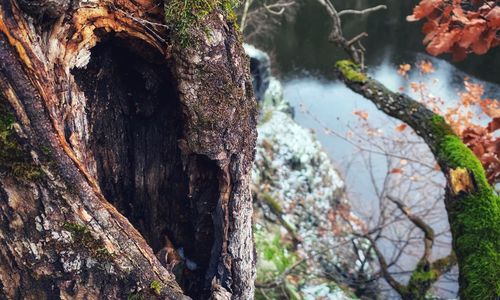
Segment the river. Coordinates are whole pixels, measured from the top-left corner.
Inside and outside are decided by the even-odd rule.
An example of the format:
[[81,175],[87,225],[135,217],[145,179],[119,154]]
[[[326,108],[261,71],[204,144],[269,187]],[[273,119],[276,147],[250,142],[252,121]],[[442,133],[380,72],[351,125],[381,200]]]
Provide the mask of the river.
[[[430,184],[440,186],[445,182],[439,172],[424,172],[424,168],[418,163],[412,163],[411,159],[432,166],[434,162],[426,146],[408,129],[401,133],[393,129],[400,123],[379,112],[373,104],[348,89],[335,79],[332,68],[335,61],[346,56],[342,52],[327,41],[330,24],[327,16],[322,7],[312,0],[307,0],[297,11],[294,19],[284,19],[282,24],[273,36],[251,42],[273,54],[274,73],[283,81],[285,98],[295,107],[295,118],[298,123],[313,130],[345,178],[353,210],[374,226],[379,219],[380,209],[377,193],[384,185],[394,187],[390,193],[395,193],[410,205],[433,209],[425,218],[439,234],[433,254],[436,259],[448,254],[450,238],[447,219],[442,200],[442,188],[430,189]],[[344,20],[344,33],[348,38],[366,30],[369,36],[362,41],[367,51],[366,60],[371,75],[393,90],[403,87],[410,92],[409,81],[422,81],[432,94],[443,99],[445,106],[458,100],[458,92],[462,90],[464,77],[468,77],[472,82],[483,84],[486,96],[500,100],[500,53],[497,48],[482,56],[471,56],[461,63],[452,63],[446,58],[434,58],[427,55],[422,44],[421,23],[408,23],[405,19],[417,1],[389,0],[385,1],[351,0],[334,2],[339,10],[347,8],[360,9],[381,4],[388,5],[388,10],[361,17],[348,17]],[[421,248],[418,239],[408,249],[392,269],[402,281],[409,275],[405,271],[413,269]],[[429,76],[423,78],[416,72],[411,72],[407,81],[397,73],[398,65],[405,63],[412,64],[422,60],[432,61],[436,71]],[[457,297],[456,269],[437,284],[433,292],[444,298]],[[352,137],[350,132],[360,132],[357,128],[366,131],[355,111],[366,112],[368,117],[366,124],[380,131],[371,133],[376,145],[364,140],[367,136]],[[385,229],[389,239],[397,239],[408,233],[399,221]],[[390,176],[389,184],[385,180],[387,173],[400,167],[413,173],[426,174],[420,178]],[[387,240],[381,240],[380,245],[387,256],[391,256],[395,250],[394,244]],[[389,163],[385,155],[374,154],[383,147],[392,154],[406,156],[410,159],[391,158]],[[386,140],[394,140],[400,134],[402,140],[410,140],[401,146],[393,147]],[[397,298],[381,280],[381,286],[387,298]],[[360,152],[353,142],[371,150]],[[373,171],[370,176],[367,166]]]

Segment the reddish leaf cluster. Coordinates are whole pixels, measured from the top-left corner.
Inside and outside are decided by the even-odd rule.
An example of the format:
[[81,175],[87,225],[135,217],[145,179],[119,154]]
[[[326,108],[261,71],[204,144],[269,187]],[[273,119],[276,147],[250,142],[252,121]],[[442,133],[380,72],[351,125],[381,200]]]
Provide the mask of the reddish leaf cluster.
[[[500,136],[495,137],[495,133],[500,127],[500,106],[498,101],[493,99],[483,99],[484,89],[481,85],[473,83],[466,79],[464,82],[465,88],[465,92],[460,93],[461,99],[459,105],[463,107],[475,106],[480,108],[483,114],[491,120],[486,127],[481,126],[473,123],[471,118],[463,117],[459,117],[457,123],[453,123],[453,117],[447,113],[445,116],[459,134],[464,142],[475,154],[481,161],[485,169],[488,179],[491,183],[500,182]],[[457,112],[456,116],[462,115]]]
[[500,1],[472,0],[423,0],[414,9],[413,14],[407,17],[407,21],[417,21],[425,18],[427,21],[423,27],[423,31],[426,35],[423,42],[427,45],[427,51],[433,55],[438,55],[444,53],[453,53],[453,60],[462,60],[466,57],[468,53],[485,54],[489,49],[500,45],[500,35],[497,33],[500,29]]
[[494,137],[494,132],[500,128],[500,118],[496,118],[491,121],[487,127],[473,126],[466,128],[462,134],[462,139],[481,161],[486,171],[490,183],[500,182],[500,137]]
[[[443,100],[432,95],[423,81],[415,82],[409,82],[411,89],[421,97],[419,101],[425,104],[437,114],[442,115],[454,130],[481,161],[487,174],[488,179],[492,185],[500,181],[500,101],[493,99],[483,98],[484,94],[484,87],[480,84],[474,83],[465,77],[464,82],[465,90],[459,93],[460,99],[455,105],[447,106]],[[418,68],[421,78],[428,75],[434,71],[432,63],[428,61],[424,61],[416,64]],[[405,64],[401,64],[398,73],[408,79],[407,73],[412,69],[411,65]],[[485,119],[490,121],[486,127],[479,125],[478,121]],[[400,173],[400,169],[396,168],[391,171],[391,173]],[[403,92],[405,88],[401,88]],[[396,131],[400,131],[398,127]]]

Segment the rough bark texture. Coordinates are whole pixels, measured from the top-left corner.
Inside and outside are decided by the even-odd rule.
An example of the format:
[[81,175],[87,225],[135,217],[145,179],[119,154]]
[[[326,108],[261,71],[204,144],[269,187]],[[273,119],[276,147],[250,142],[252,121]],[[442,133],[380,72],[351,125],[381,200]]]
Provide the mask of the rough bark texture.
[[[170,38],[171,33],[163,23],[163,2],[150,0],[132,1],[17,1],[0,0],[0,298],[74,298],[109,299],[135,297],[141,298],[248,299],[253,298],[254,256],[251,228],[252,203],[249,188],[250,172],[256,135],[255,106],[246,59],[236,30],[223,11],[215,7],[189,32],[191,44],[182,47]],[[154,253],[164,253],[166,244],[177,251],[183,266],[175,275],[159,261],[169,262],[167,257],[157,259]]]
[[[348,87],[370,100],[381,110],[387,114],[404,122],[414,129],[417,134],[422,137],[433,153],[447,181],[445,203],[453,239],[453,249],[456,254],[459,271],[460,299],[496,299],[500,297],[500,198],[494,191],[487,181],[484,170],[480,162],[466,145],[459,138],[441,116],[437,115],[420,103],[402,94],[391,92],[383,85],[360,71],[357,65],[349,61],[339,61],[336,66],[340,77]],[[426,268],[425,265],[417,266],[418,274],[413,274],[410,283],[418,281],[423,282],[431,282],[442,270],[442,261]]]

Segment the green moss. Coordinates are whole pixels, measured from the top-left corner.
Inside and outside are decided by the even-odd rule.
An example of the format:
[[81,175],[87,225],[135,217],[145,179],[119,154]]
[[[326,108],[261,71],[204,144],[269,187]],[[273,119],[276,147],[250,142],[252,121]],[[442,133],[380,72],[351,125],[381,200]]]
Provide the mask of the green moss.
[[273,115],[273,111],[271,110],[267,110],[262,117],[260,123],[260,125],[262,125],[268,122],[272,119]]
[[143,300],[144,298],[144,297],[143,293],[139,292],[136,292],[132,293],[128,295],[127,296],[127,300]]
[[431,282],[437,279],[437,272],[434,270],[430,270],[432,271],[422,271],[414,272],[412,275],[412,280],[416,281],[417,282]]
[[263,229],[254,230],[256,250],[259,256],[259,263],[257,267],[257,278],[259,282],[265,282],[273,280],[280,276],[283,272],[293,265],[298,259],[294,252],[291,249],[292,245],[289,243],[282,240],[279,233],[274,234]]
[[234,13],[234,9],[238,2],[237,0],[173,0],[171,1],[165,1],[165,18],[166,24],[170,26],[172,30],[174,39],[181,44],[182,47],[187,47],[192,43],[192,39],[191,35],[193,30],[198,27],[203,19],[214,10],[218,9],[222,11],[230,22],[236,22],[236,14]]
[[499,198],[488,184],[482,165],[469,148],[456,136],[447,136],[443,139],[440,155],[448,161],[453,166],[466,168],[472,172],[477,187],[475,191],[459,199],[457,203],[452,203],[451,216],[451,227],[454,237],[458,237],[454,242],[459,260],[461,274],[467,283],[462,293],[465,299],[491,299],[500,296],[500,204]]
[[155,280],[151,282],[150,287],[155,293],[156,295],[160,295],[161,294],[161,290],[162,286],[160,282],[156,280]]
[[483,166],[479,160],[474,154],[460,139],[446,123],[442,117],[437,116],[431,121],[438,145],[437,154],[439,161],[447,167],[453,169],[464,168],[471,172],[475,186],[473,191],[453,198],[453,202],[448,204],[448,211],[452,233],[454,238],[454,244],[459,264],[462,279],[461,296],[465,299],[493,299],[500,296],[500,200],[488,183]]
[[443,140],[443,138],[449,135],[454,136],[456,135],[452,128],[451,127],[445,120],[442,116],[438,115],[433,115],[433,116],[430,121],[429,126],[431,128],[434,135],[435,140],[439,141]]
[[238,29],[237,18],[238,18],[236,13],[235,10],[240,2],[237,0],[223,0],[222,3],[222,8],[225,13],[227,16],[228,21],[232,23],[236,26],[236,29]]
[[101,260],[110,260],[113,255],[105,247],[103,242],[99,239],[94,238],[91,233],[89,228],[76,223],[64,222],[62,226],[63,228],[71,233],[75,247],[79,248],[83,248],[89,252],[91,256]]
[[493,195],[493,191],[487,180],[483,166],[479,160],[470,149],[462,142],[460,138],[454,135],[446,135],[441,140],[439,151],[439,158],[447,163],[450,167],[455,168],[461,167],[472,171],[475,181],[478,186],[479,192]]
[[433,268],[429,264],[420,262],[416,267],[412,274],[408,284],[404,289],[404,294],[403,299],[411,299],[420,300],[427,299],[426,295],[431,287],[439,278],[439,272],[437,269]]
[[438,278],[438,271],[434,269],[425,270],[424,266],[418,265],[417,266],[417,267],[413,272],[411,276],[410,283],[410,287],[412,283],[418,285],[418,286],[422,284],[427,282],[430,283],[435,282]]
[[367,81],[367,76],[363,73],[361,71],[360,66],[349,60],[341,60],[336,62],[335,66],[343,75],[348,81],[360,83],[366,83]]
[[265,192],[262,196],[262,200],[266,203],[275,214],[282,215],[284,212],[281,206],[270,194],[266,193]]
[[14,128],[15,122],[15,118],[6,108],[3,104],[0,104],[0,168],[4,171],[19,179],[25,179],[30,181],[41,177],[43,173],[40,167],[36,165],[34,165],[31,157],[18,141]]

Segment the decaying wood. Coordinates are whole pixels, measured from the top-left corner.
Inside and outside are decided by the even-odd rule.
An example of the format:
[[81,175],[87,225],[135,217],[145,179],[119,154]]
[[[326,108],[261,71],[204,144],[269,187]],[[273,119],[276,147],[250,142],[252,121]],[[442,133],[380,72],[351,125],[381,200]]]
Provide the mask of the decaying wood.
[[[0,90],[3,118],[13,115],[2,142],[10,147],[18,146],[16,161],[0,165],[0,295],[7,298],[76,298],[109,299],[133,297],[156,297],[181,299],[187,296],[197,299],[249,299],[253,298],[254,256],[251,228],[252,207],[249,186],[249,177],[255,141],[255,106],[245,58],[237,32],[220,11],[214,10],[203,21],[203,28],[193,29],[193,43],[185,49],[170,40],[167,26],[163,25],[163,2],[150,0],[132,1],[2,1],[0,5]],[[165,246],[165,235],[184,260],[186,267],[179,283],[154,255]]]

